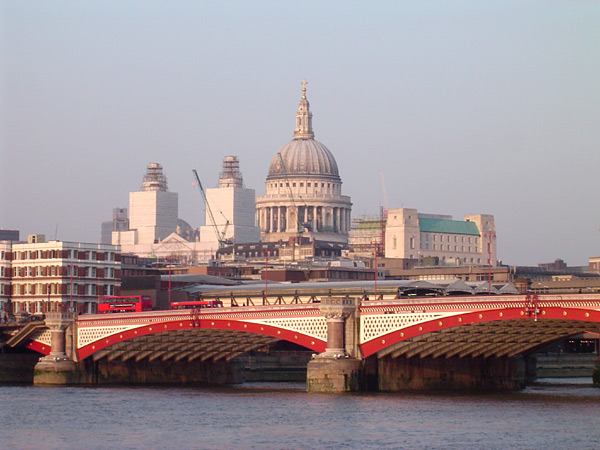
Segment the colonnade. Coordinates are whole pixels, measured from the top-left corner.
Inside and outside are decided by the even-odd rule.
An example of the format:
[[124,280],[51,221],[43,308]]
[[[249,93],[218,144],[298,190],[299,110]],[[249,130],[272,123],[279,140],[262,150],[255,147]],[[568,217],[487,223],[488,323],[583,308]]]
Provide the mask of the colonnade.
[[351,209],[343,207],[320,205],[315,205],[311,206],[303,206],[297,207],[300,217],[298,221],[296,217],[296,208],[287,206],[269,206],[257,209],[257,221],[261,231],[266,233],[289,232],[295,232],[296,223],[298,223],[314,232],[348,233],[350,229],[351,219]]

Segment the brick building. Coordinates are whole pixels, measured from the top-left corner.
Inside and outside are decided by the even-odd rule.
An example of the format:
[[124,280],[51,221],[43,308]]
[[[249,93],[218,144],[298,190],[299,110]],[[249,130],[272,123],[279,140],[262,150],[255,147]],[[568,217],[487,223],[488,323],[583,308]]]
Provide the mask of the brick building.
[[32,313],[42,312],[44,308],[43,304],[48,303],[52,305],[72,303],[74,308],[81,312],[93,312],[99,296],[108,295],[119,295],[121,279],[121,257],[119,247],[111,245],[56,241],[45,242],[43,235],[29,236],[28,243],[5,241],[0,241],[0,301],[4,310],[8,302],[12,303],[13,312],[26,311]]

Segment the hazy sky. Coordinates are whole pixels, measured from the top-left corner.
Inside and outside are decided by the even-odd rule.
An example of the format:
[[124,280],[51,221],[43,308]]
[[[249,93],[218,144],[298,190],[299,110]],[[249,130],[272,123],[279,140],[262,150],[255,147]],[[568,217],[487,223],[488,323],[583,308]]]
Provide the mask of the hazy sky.
[[596,187],[600,171],[600,1],[302,1],[298,2],[14,1],[3,0],[0,8],[1,58],[0,63],[1,91],[0,228],[19,228],[22,238],[34,232],[65,240],[99,242],[101,221],[111,220],[112,207],[128,207],[128,192],[139,190],[148,162],[162,163],[171,190],[179,193],[179,216],[195,227],[203,223],[203,201],[192,182],[195,167],[206,187],[216,186],[223,156],[238,155],[246,186],[263,195],[268,165],[279,148],[292,138],[302,79],[306,78],[316,137],[336,155],[345,193],[353,200],[353,217],[378,214],[383,197],[379,171],[383,171],[390,207],[411,207],[425,213],[449,214],[460,220],[464,214],[488,213],[495,215],[499,257],[509,264],[535,264],[562,258],[570,265],[585,265],[589,256],[600,255],[600,212]]

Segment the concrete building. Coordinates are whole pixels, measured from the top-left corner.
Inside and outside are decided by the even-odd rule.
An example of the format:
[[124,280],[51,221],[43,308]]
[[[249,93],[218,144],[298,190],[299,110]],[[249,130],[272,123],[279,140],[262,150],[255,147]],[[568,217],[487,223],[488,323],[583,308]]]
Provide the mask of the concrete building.
[[451,216],[443,215],[421,214],[415,209],[402,208],[389,210],[387,220],[385,235],[385,257],[390,258],[401,258],[422,260],[426,258],[437,258],[440,265],[497,265],[496,250],[496,234],[493,216],[484,214],[466,215],[463,221],[453,220]]
[[588,271],[596,273],[600,273],[600,256],[595,256],[597,257],[590,257],[588,261]]
[[265,184],[266,194],[258,197],[256,203],[256,222],[260,228],[262,241],[268,242],[285,241],[300,234],[317,240],[347,244],[350,225],[352,204],[349,196],[342,195],[342,183],[334,156],[323,144],[315,140],[312,125],[312,115],[306,95],[306,82],[303,82],[302,95],[296,115],[296,124],[293,139],[278,150],[271,162]]
[[128,212],[127,208],[113,208],[113,217],[112,221],[102,222],[101,227],[101,233],[100,244],[112,244],[112,232],[117,231],[125,231],[129,229],[129,225]]
[[4,229],[0,229],[0,241],[19,241],[20,239],[20,231],[18,230]]
[[43,312],[43,304],[61,304],[72,303],[75,310],[82,312],[93,312],[99,296],[118,295],[121,281],[121,255],[118,247],[110,245],[87,243],[55,241],[45,242],[43,235],[34,235],[29,238],[27,243],[17,243],[6,241],[0,241],[0,287],[2,294],[0,298],[6,308],[6,303],[10,300],[13,306],[13,312],[26,311],[32,313]]
[[157,243],[177,230],[178,220],[178,193],[168,192],[167,180],[163,172],[162,166],[157,163],[150,163],[143,179],[141,191],[130,192],[129,199],[130,216],[129,221],[129,230],[113,232],[112,244],[123,245],[145,245]]
[[219,178],[218,187],[206,189],[207,204],[205,210],[205,225],[200,228],[200,242],[214,242],[221,238],[232,243],[243,243],[258,242],[260,238],[260,230],[255,225],[255,191],[244,187],[242,175],[239,168],[239,162],[236,156],[226,156],[223,161],[223,168]]

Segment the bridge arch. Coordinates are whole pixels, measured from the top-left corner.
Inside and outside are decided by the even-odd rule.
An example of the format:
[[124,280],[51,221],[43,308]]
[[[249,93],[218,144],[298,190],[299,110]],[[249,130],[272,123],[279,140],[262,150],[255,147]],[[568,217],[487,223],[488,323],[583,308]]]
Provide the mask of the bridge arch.
[[478,356],[489,357],[514,356],[534,350],[558,340],[582,333],[592,327],[597,328],[600,321],[600,310],[595,308],[551,306],[505,307],[443,315],[428,314],[426,319],[390,331],[362,343],[361,348],[363,358],[376,354],[380,357],[455,357]]
[[196,359],[230,359],[245,352],[266,347],[278,341],[287,341],[318,353],[326,349],[326,325],[325,320],[314,305],[286,306],[231,308],[218,308],[207,310],[184,310],[102,315],[79,316],[76,324],[77,358],[82,360],[92,356],[96,360],[105,356],[109,358],[136,359],[162,357],[164,361],[170,358],[191,360]]

